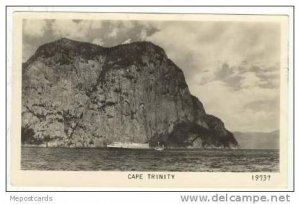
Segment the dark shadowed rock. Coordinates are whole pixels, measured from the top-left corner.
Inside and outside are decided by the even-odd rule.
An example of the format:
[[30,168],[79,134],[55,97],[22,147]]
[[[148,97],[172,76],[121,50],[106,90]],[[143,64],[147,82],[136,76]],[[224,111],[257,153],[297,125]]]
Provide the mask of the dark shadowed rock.
[[22,127],[27,134],[23,143],[29,143],[33,141],[39,144],[41,140],[51,146],[67,146],[71,147],[102,146],[114,142],[126,142],[149,143],[154,146],[160,141],[169,147],[232,147],[238,145],[231,132],[225,129],[223,122],[219,119],[206,113],[201,102],[195,97],[191,95],[185,80],[183,72],[167,57],[163,49],[149,42],[137,42],[106,48],[88,43],[79,42],[63,38],[63,39],[40,46],[34,55],[23,65],[22,108]]

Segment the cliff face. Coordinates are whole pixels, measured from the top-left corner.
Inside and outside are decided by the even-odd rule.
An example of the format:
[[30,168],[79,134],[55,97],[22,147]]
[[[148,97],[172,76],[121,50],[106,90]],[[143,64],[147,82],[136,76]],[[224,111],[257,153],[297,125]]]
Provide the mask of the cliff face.
[[41,46],[29,60],[23,64],[22,89],[22,143],[27,144],[74,147],[103,146],[113,142],[134,142],[143,143],[147,142],[154,146],[159,141],[166,146],[173,147],[232,147],[238,145],[233,134],[226,130],[222,121],[214,116],[206,114],[202,104],[198,99],[190,94],[182,71],[169,59],[161,48],[149,42],[137,42],[109,48],[105,48],[92,44],[79,42],[67,39],[62,39]]

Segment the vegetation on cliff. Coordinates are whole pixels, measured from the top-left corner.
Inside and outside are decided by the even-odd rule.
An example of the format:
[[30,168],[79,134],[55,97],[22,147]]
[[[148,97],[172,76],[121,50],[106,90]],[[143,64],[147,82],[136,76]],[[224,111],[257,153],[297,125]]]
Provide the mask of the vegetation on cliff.
[[185,80],[183,72],[168,58],[162,48],[149,42],[135,42],[110,48],[106,48],[96,45],[71,40],[63,38],[57,41],[40,46],[34,55],[23,65],[22,86],[22,143],[50,146],[81,147],[105,146],[113,142],[126,142],[149,143],[154,146],[159,141],[169,147],[193,147],[197,148],[210,147],[235,147],[237,143],[232,133],[225,129],[223,122],[219,119],[206,113],[201,102],[195,97],[191,95]]

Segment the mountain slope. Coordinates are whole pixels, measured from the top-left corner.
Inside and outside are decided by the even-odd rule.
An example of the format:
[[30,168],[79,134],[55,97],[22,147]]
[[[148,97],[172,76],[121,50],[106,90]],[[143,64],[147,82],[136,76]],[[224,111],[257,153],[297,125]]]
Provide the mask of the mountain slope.
[[197,98],[191,95],[182,72],[166,55],[163,49],[149,42],[136,42],[110,48],[106,48],[88,43],[79,42],[64,38],[57,41],[40,46],[34,55],[23,65],[22,88],[22,138],[23,144],[30,144],[52,146],[81,147],[98,146],[105,146],[113,142],[130,142],[149,143],[154,146],[159,142],[169,147],[236,147],[237,143],[232,133],[225,129],[223,122],[219,119],[206,113],[202,104]]
[[279,130],[275,131],[269,132],[268,133],[260,132],[234,132],[235,137],[238,142],[241,149],[279,149]]

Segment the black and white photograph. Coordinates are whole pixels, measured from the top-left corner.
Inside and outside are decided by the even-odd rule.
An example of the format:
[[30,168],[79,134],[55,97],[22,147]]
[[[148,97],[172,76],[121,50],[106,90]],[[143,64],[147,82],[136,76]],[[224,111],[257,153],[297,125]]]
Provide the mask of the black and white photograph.
[[120,18],[108,18],[117,14],[99,14],[106,18],[82,18],[83,14],[64,18],[53,16],[34,18],[25,16],[20,21],[22,26],[18,31],[21,37],[20,56],[21,102],[19,145],[20,151],[20,171],[63,172],[152,172],[155,179],[175,176],[175,172],[214,173],[282,173],[282,159],[286,156],[281,147],[287,143],[287,134],[285,117],[287,105],[285,96],[288,79],[283,77],[288,72],[287,39],[284,30],[288,16],[264,16],[204,15],[138,14],[120,14]]

